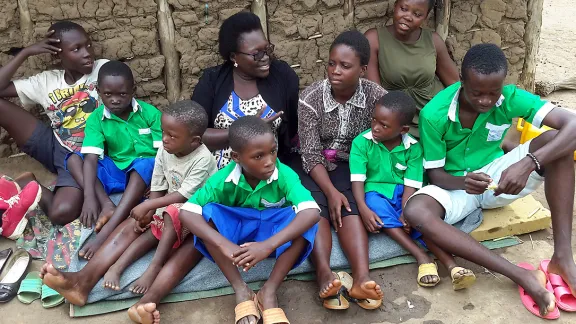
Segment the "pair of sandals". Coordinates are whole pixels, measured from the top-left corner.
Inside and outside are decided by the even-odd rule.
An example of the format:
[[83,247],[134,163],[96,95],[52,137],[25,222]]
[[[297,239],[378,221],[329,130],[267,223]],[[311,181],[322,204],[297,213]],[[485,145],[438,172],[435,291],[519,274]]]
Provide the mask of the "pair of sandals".
[[[437,265],[434,263],[426,263],[419,265],[418,272],[417,283],[422,287],[433,287],[437,285],[440,281]],[[468,288],[474,284],[476,280],[474,273],[470,272],[463,275],[457,277],[456,274],[461,271],[466,269],[456,266],[450,271],[450,275],[452,280],[453,289],[455,291]],[[434,276],[438,278],[438,281],[429,283],[422,282],[421,279],[426,276]]]
[[[544,319],[554,320],[560,318],[560,310],[567,312],[576,312],[576,296],[572,295],[571,291],[567,283],[563,280],[561,276],[548,272],[548,266],[551,260],[542,260],[539,266],[539,270],[543,272],[546,276],[547,281],[546,284],[546,289],[550,292],[554,294],[556,301],[556,305],[554,310],[549,312],[544,316],[540,315],[538,306],[530,296],[525,291],[521,286],[518,286],[519,292],[523,305],[534,315]],[[518,266],[527,270],[534,271],[535,269],[530,263],[519,263]]]
[[237,323],[243,318],[249,316],[253,316],[257,318],[257,323],[262,317],[263,321],[263,324],[279,324],[283,323],[290,324],[284,312],[281,308],[273,308],[264,310],[262,305],[259,301],[255,293],[252,300],[251,300],[240,303],[235,307],[235,323]]
[[21,302],[25,304],[29,304],[40,298],[43,308],[48,309],[58,306],[64,303],[65,299],[56,291],[46,285],[43,284],[42,280],[39,276],[39,272],[34,271],[27,274],[25,279],[21,283],[17,298]]
[[358,299],[354,298],[349,295],[349,291],[352,287],[353,283],[353,278],[347,273],[342,271],[337,273],[332,273],[336,278],[342,282],[342,286],[336,295],[327,297],[323,299],[323,306],[328,309],[333,310],[347,310],[350,306],[350,302],[356,303],[360,307],[367,310],[373,310],[378,308],[383,304],[382,299],[377,300],[371,299]]

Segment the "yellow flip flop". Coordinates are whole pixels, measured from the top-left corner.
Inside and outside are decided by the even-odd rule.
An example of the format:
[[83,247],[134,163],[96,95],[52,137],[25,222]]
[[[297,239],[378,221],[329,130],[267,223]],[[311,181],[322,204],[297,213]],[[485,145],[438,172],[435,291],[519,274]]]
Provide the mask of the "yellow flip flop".
[[344,272],[338,272],[339,277],[342,282],[342,286],[346,288],[345,289],[346,299],[356,303],[360,307],[367,310],[372,310],[377,309],[383,304],[382,299],[377,300],[371,299],[357,299],[349,296],[348,292],[352,287],[353,283],[353,279],[348,273]]
[[462,270],[466,270],[465,268],[456,266],[458,267],[454,267],[451,271],[451,275],[453,287],[453,290],[458,290],[465,289],[470,287],[475,283],[476,279],[475,274],[471,272],[463,275],[459,278],[455,278],[455,274],[460,271]]
[[[344,291],[346,288],[342,286],[341,286],[336,295],[330,296],[323,298],[323,307],[327,309],[334,310],[345,310],[349,308],[349,303],[347,299],[343,296]],[[342,280],[338,274],[334,272],[333,273],[334,277],[341,281]]]
[[[439,278],[437,267],[435,263],[427,263],[419,265],[418,270],[418,274],[417,281],[418,285],[419,285],[423,287],[433,287],[437,285],[440,281],[440,276]],[[436,276],[438,279],[438,281],[434,283],[425,283],[421,282],[421,279],[425,276]]]

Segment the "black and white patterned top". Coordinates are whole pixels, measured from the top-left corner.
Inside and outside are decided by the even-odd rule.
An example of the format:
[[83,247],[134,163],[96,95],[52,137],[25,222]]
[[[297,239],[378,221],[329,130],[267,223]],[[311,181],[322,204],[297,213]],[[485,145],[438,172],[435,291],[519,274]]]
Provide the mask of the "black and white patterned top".
[[[245,116],[252,116],[257,114],[262,108],[264,106],[266,107],[261,117],[266,118],[271,117],[277,113],[269,107],[260,94],[252,98],[245,100],[242,99],[233,91],[227,101],[218,112],[214,121],[214,129],[228,129],[233,122],[239,118]],[[227,148],[215,151],[213,154],[217,162],[218,170],[224,167],[231,162],[231,150],[229,146]],[[280,117],[273,122],[272,127],[276,136],[276,131],[282,121]]]

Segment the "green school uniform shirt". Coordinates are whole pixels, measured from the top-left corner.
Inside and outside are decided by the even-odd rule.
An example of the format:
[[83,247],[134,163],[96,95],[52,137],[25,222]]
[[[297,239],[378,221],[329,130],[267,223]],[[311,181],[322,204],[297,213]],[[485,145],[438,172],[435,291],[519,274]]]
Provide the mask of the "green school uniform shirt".
[[374,141],[371,129],[369,129],[360,134],[353,140],[350,155],[350,163],[351,181],[364,182],[365,192],[375,191],[391,199],[393,196],[396,185],[402,184],[406,186],[418,189],[422,188],[423,176],[423,151],[418,141],[408,134],[402,135],[402,143],[390,151],[384,144]]
[[275,171],[269,179],[261,181],[254,189],[249,185],[244,176],[240,165],[232,162],[209,178],[204,187],[200,188],[182,207],[182,209],[202,215],[202,207],[209,203],[216,203],[227,206],[253,208],[260,210],[268,208],[279,208],[293,206],[296,213],[305,209],[320,209],[309,191],[302,185],[298,176],[292,169],[277,160]]
[[81,151],[84,154],[96,154],[102,156],[106,149],[106,155],[110,157],[119,169],[124,170],[137,158],[155,158],[157,150],[162,145],[161,112],[153,106],[142,101],[133,99],[132,104],[133,110],[126,121],[110,113],[108,109],[102,105],[93,112],[88,119],[86,124],[85,137]]
[[556,105],[542,99],[538,96],[518,88],[514,85],[503,86],[502,94],[494,108],[487,112],[479,115],[472,129],[463,128],[459,120],[458,112],[459,108],[458,100],[462,83],[458,82],[440,92],[425,106],[420,115],[420,138],[424,152],[424,169],[444,168],[447,173],[457,176],[463,176],[468,172],[472,172],[482,168],[504,154],[501,148],[501,143],[512,123],[513,118],[520,117],[537,127],[541,126],[544,119]]

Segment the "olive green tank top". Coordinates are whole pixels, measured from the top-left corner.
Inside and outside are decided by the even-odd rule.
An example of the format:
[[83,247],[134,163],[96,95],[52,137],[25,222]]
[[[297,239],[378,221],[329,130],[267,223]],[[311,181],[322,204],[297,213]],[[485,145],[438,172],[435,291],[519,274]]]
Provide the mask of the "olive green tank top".
[[[390,33],[386,27],[377,28],[379,44],[379,50],[378,57],[380,77],[382,86],[387,90],[402,90],[413,98],[419,110],[423,108],[444,87],[436,75],[436,51],[432,37],[432,31],[428,29],[422,29],[421,36],[414,44],[404,43],[398,40]],[[418,117],[416,116],[413,123],[418,124]]]

